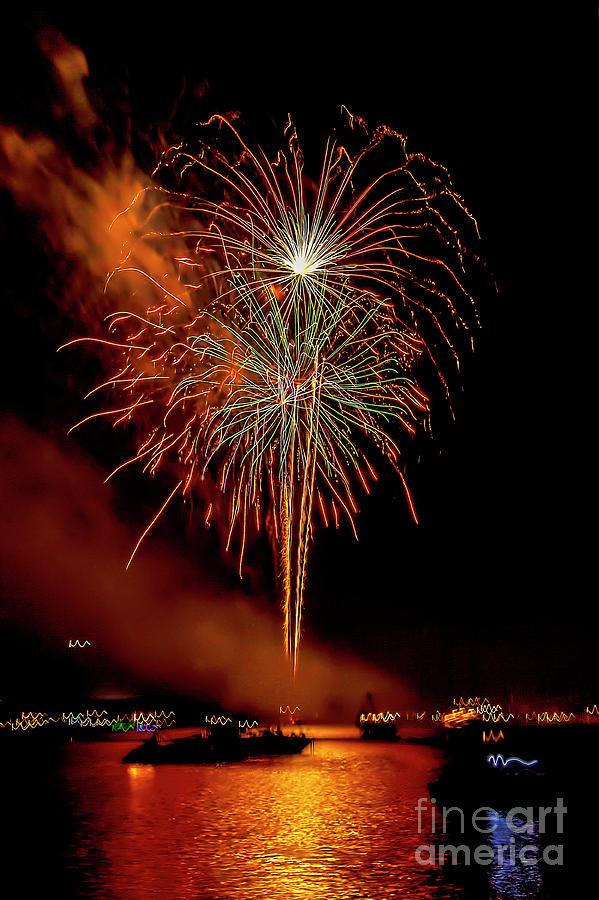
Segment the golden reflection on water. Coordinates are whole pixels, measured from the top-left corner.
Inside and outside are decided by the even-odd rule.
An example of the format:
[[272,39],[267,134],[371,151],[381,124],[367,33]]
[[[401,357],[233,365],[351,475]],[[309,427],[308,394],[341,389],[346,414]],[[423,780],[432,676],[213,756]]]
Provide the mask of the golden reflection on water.
[[[428,816],[423,816],[423,831],[418,833],[417,800],[427,797],[427,784],[440,761],[435,750],[419,744],[370,744],[355,740],[318,740],[314,753],[220,766],[131,766],[120,762],[127,749],[122,743],[105,742],[62,745],[45,755],[14,753],[5,767],[3,798],[8,814],[3,849],[7,867],[26,874],[27,896],[89,897],[98,900],[292,900],[426,900],[457,898],[464,900],[534,900],[568,897],[570,870],[537,865],[513,864],[420,866],[415,859],[417,847],[449,843],[483,845],[509,842],[504,820],[495,834],[430,834]],[[592,847],[593,826],[580,806],[567,849],[578,862],[580,846]],[[529,840],[541,846],[562,842],[561,835],[534,833]],[[583,865],[592,877],[591,854]]]
[[134,765],[132,764],[127,766],[127,773],[130,779],[135,782],[140,779],[151,779],[155,777],[156,771],[155,767],[144,765]]
[[[428,836],[417,834],[415,808],[418,797],[426,794],[426,782],[438,759],[430,748],[408,745],[367,744],[357,741],[321,741],[300,755],[219,766],[123,766],[111,747],[112,764],[98,769],[104,795],[92,827],[97,828],[101,858],[106,862],[97,871],[98,896],[142,898],[160,896],[181,900],[207,898],[214,900],[305,900],[367,898],[432,898],[450,895],[435,888],[430,871],[414,862],[414,850]],[[120,785],[122,796],[115,795]]]

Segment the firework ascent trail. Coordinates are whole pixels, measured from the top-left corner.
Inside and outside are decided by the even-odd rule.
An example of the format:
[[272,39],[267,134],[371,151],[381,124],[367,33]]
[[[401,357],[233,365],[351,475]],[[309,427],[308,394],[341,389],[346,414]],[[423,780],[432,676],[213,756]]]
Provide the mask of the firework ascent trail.
[[[209,474],[228,501],[227,546],[238,545],[240,574],[249,529],[267,528],[275,553],[284,614],[285,649],[296,672],[306,565],[316,510],[326,525],[346,516],[355,532],[355,486],[368,490],[377,473],[365,454],[373,447],[388,460],[401,478],[413,519],[417,517],[400,462],[400,435],[428,422],[429,401],[413,375],[418,360],[429,360],[449,400],[439,358],[444,354],[458,363],[458,337],[478,322],[473,302],[464,285],[466,252],[454,214],[477,232],[476,223],[451,185],[447,169],[407,150],[405,138],[385,126],[368,133],[364,121],[344,110],[344,130],[327,141],[318,182],[309,182],[292,120],[285,129],[285,148],[272,157],[244,142],[232,116],[212,116],[193,145],[181,144],[164,153],[149,183],[121,215],[135,220],[121,263],[107,278],[106,292],[118,276],[138,277],[145,301],[107,315],[105,336],[75,338],[99,345],[115,367],[109,377],[89,393],[105,391],[112,398],[107,407],[84,418],[78,425],[100,416],[112,417],[114,425],[137,420],[139,440],[135,454],[113,472],[138,461],[150,475],[167,459],[179,473],[172,491],[142,535],[132,554],[177,492],[187,497]],[[162,281],[137,262],[140,242],[170,261]],[[395,162],[376,171],[377,153]],[[209,502],[205,521],[209,523],[214,507]]]

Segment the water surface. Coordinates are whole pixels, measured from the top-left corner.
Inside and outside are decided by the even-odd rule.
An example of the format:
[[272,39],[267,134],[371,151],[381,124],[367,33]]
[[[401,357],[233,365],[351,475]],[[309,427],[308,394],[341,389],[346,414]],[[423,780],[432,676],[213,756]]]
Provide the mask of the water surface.
[[4,843],[5,865],[17,871],[29,897],[57,891],[59,897],[89,897],[120,900],[155,897],[179,900],[389,900],[393,898],[537,898],[560,895],[548,893],[541,867],[424,867],[414,857],[418,846],[435,840],[424,821],[419,834],[416,810],[419,797],[428,797],[427,784],[441,763],[439,752],[423,744],[366,743],[354,740],[321,740],[300,755],[217,766],[146,766],[122,764],[121,758],[131,745],[110,742],[73,744],[50,748],[44,755],[34,752],[35,741],[5,764],[5,810],[9,810],[10,833]]

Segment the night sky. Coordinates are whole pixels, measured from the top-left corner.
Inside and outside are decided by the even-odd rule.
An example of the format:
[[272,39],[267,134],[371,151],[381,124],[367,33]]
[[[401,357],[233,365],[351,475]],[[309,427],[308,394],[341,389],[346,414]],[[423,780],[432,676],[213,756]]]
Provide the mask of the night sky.
[[[412,523],[400,482],[384,469],[373,495],[361,498],[357,545],[346,525],[336,531],[318,528],[311,551],[304,619],[305,643],[348,654],[357,695],[370,687],[356,660],[378,667],[432,706],[465,692],[525,703],[598,703],[593,548],[584,509],[593,506],[588,455],[588,378],[582,372],[592,281],[584,282],[586,210],[597,206],[595,165],[591,165],[591,87],[570,34],[572,23],[542,12],[495,6],[484,11],[440,12],[432,6],[418,14],[388,13],[353,19],[340,8],[334,16],[296,12],[291,26],[287,9],[238,18],[166,8],[143,24],[136,15],[101,11],[19,19],[3,31],[2,76],[2,129],[16,127],[29,142],[41,134],[61,146],[79,169],[97,172],[97,159],[76,132],[72,111],[60,111],[61,93],[38,35],[60,33],[84,54],[89,68],[86,93],[97,116],[94,141],[99,158],[130,151],[141,170],[151,169],[160,140],[177,137],[213,111],[240,110],[250,133],[259,138],[292,113],[313,170],[341,103],[373,125],[385,122],[409,137],[409,147],[445,164],[481,229],[479,252],[488,264],[476,287],[482,324],[474,355],[464,356],[461,377],[451,376],[456,421],[440,407],[434,419],[436,440],[417,438],[409,452],[407,473],[421,524]],[[222,555],[218,536],[189,520],[189,509],[175,503],[146,544],[129,598],[122,586],[112,607],[109,565],[128,558],[132,536],[139,534],[169,489],[167,474],[151,483],[128,473],[103,494],[102,476],[124,457],[126,436],[98,426],[66,436],[97,373],[93,358],[56,356],[55,348],[78,331],[74,304],[60,302],[63,281],[86,304],[88,286],[39,221],[37,204],[20,202],[8,178],[1,177],[5,397],[1,431],[3,527],[1,546],[0,696],[14,698],[64,690],[88,692],[105,688],[196,690],[208,699],[239,699],[239,693],[223,694],[217,637],[213,656],[196,682],[179,657],[169,681],[169,658],[148,635],[214,605],[220,629],[240,628],[239,610],[252,608],[267,633],[278,621],[271,562],[266,546],[253,547],[245,580],[239,583],[234,560]],[[93,635],[97,616],[100,636],[85,664],[65,658],[65,639]],[[250,665],[242,677],[261,681]],[[321,657],[306,655],[306,669]],[[596,19],[585,24],[596,38]]]

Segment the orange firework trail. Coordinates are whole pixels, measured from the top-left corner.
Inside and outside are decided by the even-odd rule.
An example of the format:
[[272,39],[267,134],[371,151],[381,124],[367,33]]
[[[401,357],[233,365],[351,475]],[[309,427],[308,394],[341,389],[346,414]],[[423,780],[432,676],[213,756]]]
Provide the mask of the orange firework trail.
[[[116,358],[116,371],[92,392],[106,390],[112,399],[107,408],[85,417],[80,424],[98,416],[112,417],[114,424],[137,420],[140,437],[135,455],[117,468],[137,462],[151,475],[168,459],[180,471],[176,483],[142,538],[177,493],[188,496],[209,473],[229,502],[227,548],[238,541],[240,573],[249,528],[267,527],[275,551],[284,613],[285,649],[296,671],[306,568],[316,508],[326,524],[346,516],[353,529],[358,508],[353,490],[359,483],[366,491],[377,475],[364,454],[369,445],[379,451],[399,473],[413,518],[417,516],[401,467],[399,434],[414,435],[418,423],[428,418],[428,399],[413,377],[417,361],[428,357],[447,394],[447,386],[437,358],[444,346],[458,362],[457,338],[476,318],[472,299],[464,286],[465,251],[453,214],[476,227],[444,168],[408,151],[404,137],[383,126],[369,134],[363,121],[344,110],[345,137],[332,136],[326,144],[318,183],[308,181],[295,128],[290,120],[285,130],[286,147],[273,158],[244,141],[232,117],[212,116],[193,147],[182,144],[164,153],[148,188],[140,192],[123,214],[143,223],[132,233],[121,264],[109,276],[107,287],[120,275],[138,279],[145,305],[116,310],[106,318],[107,336],[76,339],[95,342]],[[170,261],[162,281],[137,264],[140,244]],[[393,153],[394,167],[376,170],[377,153]]]

